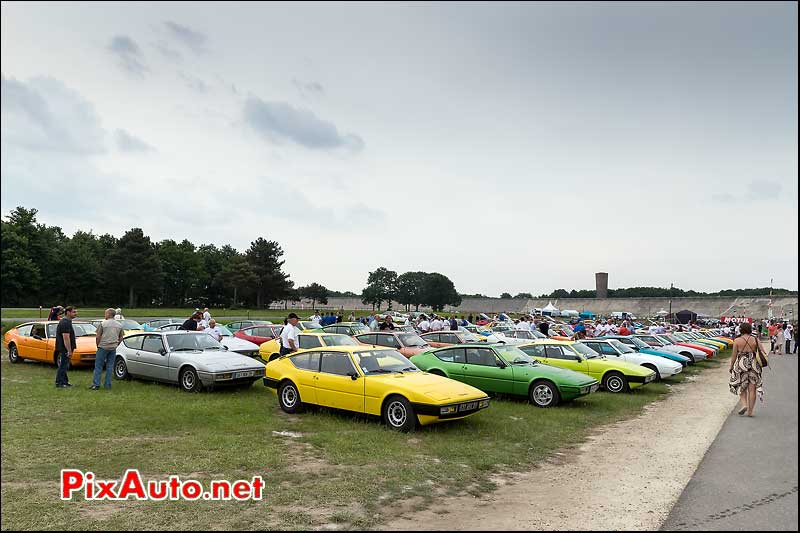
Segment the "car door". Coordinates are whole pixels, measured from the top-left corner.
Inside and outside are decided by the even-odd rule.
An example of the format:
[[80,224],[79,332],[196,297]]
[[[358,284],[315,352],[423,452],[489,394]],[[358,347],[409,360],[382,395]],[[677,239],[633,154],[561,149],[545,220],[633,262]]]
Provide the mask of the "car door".
[[29,348],[30,358],[36,360],[50,362],[54,362],[54,352],[49,354],[46,330],[45,324],[37,323],[33,325],[31,332],[31,338],[29,342]]
[[376,338],[376,334],[373,333],[369,334],[364,334],[358,335],[354,337],[359,343],[367,345],[376,345],[377,341]]
[[320,364],[320,352],[308,352],[293,355],[288,358],[294,367],[298,370],[293,377],[293,379],[297,385],[301,400],[306,403],[318,404],[316,389],[316,383],[319,372]]
[[138,351],[137,359],[139,363],[141,375],[147,377],[157,380],[166,381],[168,377],[168,357],[164,348],[161,335],[143,335],[142,347]]
[[498,358],[491,348],[483,347],[465,346],[466,362],[463,367],[464,373],[464,382],[486,392],[512,393],[513,389],[513,373],[511,367]]
[[124,351],[126,358],[127,369],[129,374],[138,376],[142,375],[141,370],[141,366],[139,358],[143,340],[144,340],[144,335],[136,335],[132,336],[124,337],[122,343],[125,347]]
[[364,412],[365,379],[356,371],[348,352],[322,352],[320,370],[316,377],[316,396],[318,405],[358,412]]
[[588,374],[589,370],[585,359],[579,360],[575,353],[561,345],[545,345],[545,353],[546,363],[554,366]]
[[20,357],[27,358],[32,357],[28,354],[32,353],[31,346],[31,340],[32,342],[31,332],[34,324],[28,324],[17,327],[17,336],[14,342],[16,343],[18,354]]
[[440,360],[439,366],[445,370],[450,378],[464,382],[464,368],[466,361],[465,349],[462,347],[451,347],[434,352],[435,357]]

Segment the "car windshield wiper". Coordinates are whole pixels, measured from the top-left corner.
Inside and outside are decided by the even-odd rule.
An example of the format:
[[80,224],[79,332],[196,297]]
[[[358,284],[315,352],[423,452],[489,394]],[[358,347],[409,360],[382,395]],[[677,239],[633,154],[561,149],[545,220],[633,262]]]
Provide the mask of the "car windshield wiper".
[[176,348],[171,351],[173,351],[177,352],[182,351],[200,351],[200,349],[198,348],[194,348],[183,347],[179,348]]
[[374,369],[376,370],[372,370],[368,371],[369,374],[378,373],[391,373],[395,372],[393,370],[383,369]]
[[412,366],[413,367],[406,367],[401,370],[405,371],[414,371],[418,370],[417,368]]
[[221,347],[217,346],[213,346],[205,348],[207,350],[218,350],[222,349]]

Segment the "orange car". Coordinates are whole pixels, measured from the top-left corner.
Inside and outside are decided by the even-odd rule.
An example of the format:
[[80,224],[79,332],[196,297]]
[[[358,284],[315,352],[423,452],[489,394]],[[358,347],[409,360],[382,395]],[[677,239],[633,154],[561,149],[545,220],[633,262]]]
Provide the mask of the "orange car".
[[432,347],[437,348],[456,344],[475,343],[483,342],[477,336],[467,331],[443,331],[439,332],[429,332],[421,335],[421,338],[428,342]]
[[378,331],[356,335],[352,337],[362,344],[378,346],[390,347],[395,349],[408,358],[431,349],[430,345],[418,335],[414,333],[386,331]]
[[[25,323],[11,329],[4,335],[3,344],[8,350],[10,363],[18,363],[25,359],[35,360],[57,364],[55,350],[57,321],[38,321]],[[96,342],[96,327],[88,322],[73,321],[76,339],[76,348],[73,352],[71,360],[71,366],[93,365],[97,349]]]

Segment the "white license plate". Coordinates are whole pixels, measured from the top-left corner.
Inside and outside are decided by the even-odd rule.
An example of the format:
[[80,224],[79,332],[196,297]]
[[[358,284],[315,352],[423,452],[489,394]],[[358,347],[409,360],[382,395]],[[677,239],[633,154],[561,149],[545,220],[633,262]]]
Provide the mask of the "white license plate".
[[460,412],[466,411],[469,410],[476,409],[478,405],[478,402],[470,402],[468,403],[460,404],[458,410]]
[[233,374],[233,379],[240,378],[250,377],[254,375],[254,371],[247,371],[243,372],[237,372]]

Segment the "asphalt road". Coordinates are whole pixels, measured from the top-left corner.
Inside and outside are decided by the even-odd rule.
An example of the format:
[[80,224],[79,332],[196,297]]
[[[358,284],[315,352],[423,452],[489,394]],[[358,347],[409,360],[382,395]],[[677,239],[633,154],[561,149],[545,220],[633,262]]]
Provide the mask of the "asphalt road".
[[764,403],[756,402],[754,418],[741,417],[737,415],[738,404],[725,423],[663,525],[661,530],[724,530],[729,531],[758,530],[798,530],[798,364],[797,355],[773,355],[770,359],[770,367],[764,370]]

